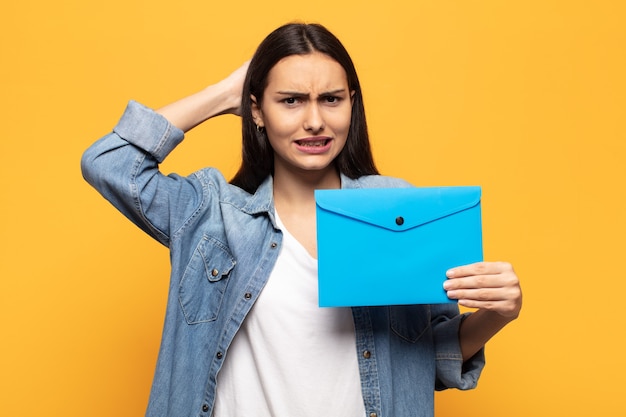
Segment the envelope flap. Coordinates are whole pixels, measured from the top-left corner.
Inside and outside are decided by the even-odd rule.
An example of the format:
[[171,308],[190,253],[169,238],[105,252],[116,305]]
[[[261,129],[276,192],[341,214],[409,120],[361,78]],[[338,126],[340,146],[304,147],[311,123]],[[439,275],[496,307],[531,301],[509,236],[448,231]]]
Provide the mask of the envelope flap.
[[387,188],[357,189],[327,190],[315,190],[316,205],[321,209],[394,231],[408,230],[475,206],[481,201],[481,186],[460,186],[459,187]]

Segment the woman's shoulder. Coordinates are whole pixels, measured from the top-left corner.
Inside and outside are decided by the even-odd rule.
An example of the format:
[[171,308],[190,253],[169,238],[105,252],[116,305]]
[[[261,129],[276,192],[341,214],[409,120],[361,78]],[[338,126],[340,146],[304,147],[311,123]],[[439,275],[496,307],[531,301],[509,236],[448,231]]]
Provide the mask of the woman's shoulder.
[[233,185],[227,180],[222,172],[218,168],[212,167],[205,167],[192,173],[191,176],[196,178],[203,186],[213,192],[217,192],[221,196],[227,197],[232,195],[236,195],[242,198],[249,197],[250,194],[238,187]]
[[238,186],[232,184],[226,179],[221,171],[213,167],[207,167],[190,174],[200,182],[205,193],[211,194],[217,197],[221,203],[228,204],[239,208],[244,211],[249,211],[253,212],[270,210],[272,198],[272,186],[271,177],[265,180],[258,188],[253,195]]

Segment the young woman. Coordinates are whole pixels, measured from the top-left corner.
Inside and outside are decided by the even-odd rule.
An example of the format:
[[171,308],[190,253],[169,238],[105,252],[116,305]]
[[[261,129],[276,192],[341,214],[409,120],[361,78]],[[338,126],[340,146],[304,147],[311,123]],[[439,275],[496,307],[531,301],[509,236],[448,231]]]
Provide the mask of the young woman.
[[[170,249],[172,266],[170,292],[160,351],[147,416],[311,416],[374,417],[433,416],[433,390],[451,387],[466,389],[474,387],[484,364],[483,344],[519,314],[522,296],[516,275],[509,263],[487,262],[453,268],[445,285],[449,297],[478,310],[461,316],[455,304],[320,309],[317,305],[317,277],[314,189],[408,186],[404,181],[378,175],[370,151],[361,90],[354,65],[340,41],[321,25],[289,24],[275,30],[262,42],[251,61],[217,84],[156,111],[131,101],[114,131],[91,146],[82,157],[83,176],[133,222]],[[216,170],[208,167],[187,177],[161,174],[157,166],[183,139],[186,131],[215,116],[228,113],[242,116],[243,160],[237,175],[229,182]]]

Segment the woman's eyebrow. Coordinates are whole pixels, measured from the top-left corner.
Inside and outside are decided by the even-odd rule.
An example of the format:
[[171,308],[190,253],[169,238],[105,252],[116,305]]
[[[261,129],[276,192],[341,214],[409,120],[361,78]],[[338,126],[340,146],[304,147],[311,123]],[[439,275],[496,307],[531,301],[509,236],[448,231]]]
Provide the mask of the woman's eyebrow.
[[[296,91],[277,91],[276,94],[288,96],[303,97],[309,97],[310,95],[309,93],[305,93]],[[334,95],[343,93],[347,90],[343,88],[339,88],[341,89],[332,90],[320,93],[319,95],[320,97],[325,96]]]
[[320,94],[320,96],[324,96],[335,95],[340,94],[345,92],[347,90],[344,88],[339,88],[341,89],[331,90]]
[[276,94],[288,96],[307,96],[310,94],[301,92],[295,91],[277,91]]

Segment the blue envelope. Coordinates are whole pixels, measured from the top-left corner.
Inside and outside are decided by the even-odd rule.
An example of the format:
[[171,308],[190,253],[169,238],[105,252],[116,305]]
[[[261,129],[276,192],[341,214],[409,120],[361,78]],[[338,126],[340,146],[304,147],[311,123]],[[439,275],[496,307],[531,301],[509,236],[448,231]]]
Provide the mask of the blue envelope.
[[315,191],[317,231],[319,300],[321,307],[451,303],[442,287],[446,279],[445,272],[452,267],[482,261],[481,188],[476,186],[457,187],[321,190]]

